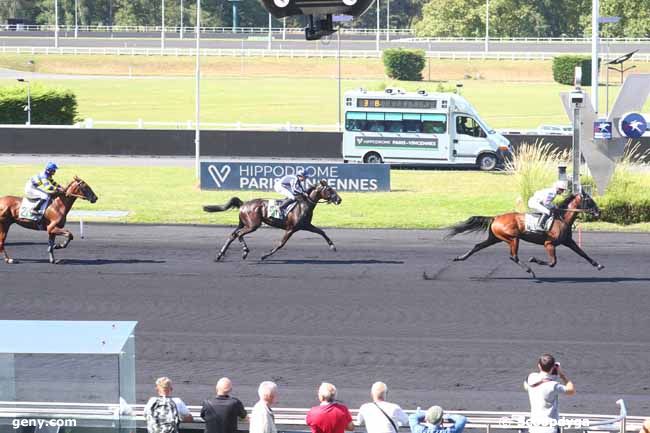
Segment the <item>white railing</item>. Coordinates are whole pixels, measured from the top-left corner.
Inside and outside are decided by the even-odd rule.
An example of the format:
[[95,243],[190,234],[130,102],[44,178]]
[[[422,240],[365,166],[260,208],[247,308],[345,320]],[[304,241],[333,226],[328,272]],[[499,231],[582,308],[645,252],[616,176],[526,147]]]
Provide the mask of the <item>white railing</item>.
[[[76,27],[78,32],[95,33],[158,33],[162,31],[162,26],[113,26],[91,25],[80,25]],[[217,33],[254,34],[261,33],[268,34],[268,27],[237,27],[233,33],[233,27],[205,27],[201,26],[201,33]],[[14,25],[2,24],[0,27],[0,32],[54,32],[56,26],[52,25]],[[342,28],[341,32],[347,34],[376,34],[377,28]],[[304,34],[304,27],[287,27],[285,28],[276,26],[271,28],[274,33],[279,33],[283,32]],[[397,35],[414,35],[413,29],[390,29],[390,34]],[[75,26],[73,25],[58,25],[59,32],[75,32]],[[165,26],[165,31],[171,33],[180,33],[180,26]],[[196,27],[192,26],[183,26],[183,32],[194,33]],[[380,29],[379,32],[385,34],[387,29]]]
[[[160,129],[183,130],[195,130],[195,124],[192,120],[171,122],[155,121],[147,121],[140,119],[133,121],[107,120],[97,120],[89,118],[72,125],[45,125],[33,124],[29,125],[21,124],[0,124],[0,129],[12,129],[16,128],[33,129],[91,129],[97,127],[101,129]],[[280,123],[246,123],[242,122],[226,123],[201,122],[201,130],[224,130],[228,131],[239,130],[262,131],[276,131],[299,132],[305,131],[316,132],[335,132],[339,130],[338,124],[295,124],[290,122]]]
[[[141,426],[144,421],[143,411],[144,405],[123,406],[106,404],[19,402],[0,402],[0,421],[19,418],[58,419],[72,418],[78,420],[77,428],[86,425],[97,425],[93,421],[101,421],[110,422],[118,419],[120,415],[129,417],[133,416],[135,421]],[[622,433],[638,431],[643,421],[643,417],[627,415],[624,405],[620,399],[621,405],[620,413],[616,415],[582,414],[561,413],[562,418],[569,420],[587,420],[591,428],[563,428],[563,430],[577,430],[581,431],[592,430],[614,431]],[[494,430],[526,430],[514,424],[503,420],[524,420],[528,418],[530,412],[456,411],[451,410],[450,413],[465,415],[468,419],[467,429],[480,429],[489,433]],[[304,408],[273,408],[276,426],[289,426],[298,431],[306,429],[305,417],[308,409]],[[192,423],[185,423],[183,426],[201,428],[203,423],[200,417],[201,406],[187,406],[196,421]],[[357,410],[351,410],[352,415],[356,416]],[[252,408],[246,408],[247,412],[251,413]],[[408,432],[408,426],[401,430]],[[407,414],[414,411],[407,410]]]
[[[130,56],[195,56],[196,52],[195,48],[169,48],[107,47],[22,47],[0,46],[0,54],[61,55],[107,55]],[[335,58],[340,55],[341,58],[381,58],[383,51],[371,50],[341,50],[340,54],[334,49],[272,49],[206,48],[200,50],[201,56],[234,57],[258,57],[321,58]],[[550,60],[557,55],[566,54],[583,54],[585,53],[548,52],[499,52],[469,51],[465,52],[457,51],[429,51],[425,51],[427,57],[433,59],[462,60]],[[650,62],[650,53],[637,53],[633,59],[638,62]],[[609,57],[625,54],[612,52]]]

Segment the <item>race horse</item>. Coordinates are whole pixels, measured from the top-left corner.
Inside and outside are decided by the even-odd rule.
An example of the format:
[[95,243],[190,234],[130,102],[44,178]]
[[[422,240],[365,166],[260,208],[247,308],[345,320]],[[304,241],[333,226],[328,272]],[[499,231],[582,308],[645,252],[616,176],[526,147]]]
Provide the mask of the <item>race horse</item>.
[[601,212],[592,197],[585,193],[571,195],[564,199],[556,211],[556,216],[548,232],[530,232],[526,230],[525,213],[508,213],[492,217],[474,216],[459,224],[451,227],[450,232],[445,238],[450,238],[461,233],[484,231],[488,231],[488,239],[475,245],[471,250],[453,259],[455,261],[463,261],[482,249],[503,241],[508,244],[510,251],[510,259],[535,277],[533,270],[519,259],[518,255],[519,241],[522,240],[533,243],[543,245],[551,261],[547,262],[530,256],[529,262],[552,267],[557,264],[556,249],[557,245],[563,245],[569,248],[582,257],[599,270],[605,267],[589,257],[572,238],[572,225],[580,212],[588,213],[598,218]]
[[260,259],[264,260],[283,247],[295,232],[302,230],[318,234],[324,238],[331,250],[336,251],[334,244],[324,231],[311,223],[315,207],[319,203],[331,203],[339,205],[342,201],[337,192],[323,180],[308,189],[305,196],[298,196],[295,206],[291,209],[283,220],[269,217],[268,200],[260,199],[254,199],[243,203],[238,197],[233,197],[224,205],[203,206],[203,210],[207,212],[218,212],[225,211],[231,208],[239,208],[239,225],[231,234],[224,245],[216,254],[215,261],[220,261],[234,240],[238,239],[242,247],[242,259],[246,259],[250,251],[245,241],[244,236],[255,231],[264,223],[275,228],[284,229],[285,233],[279,244]]
[[[72,233],[64,227],[69,212],[78,198],[94,203],[97,201],[97,197],[90,186],[77,176],[64,188],[64,192],[55,193],[51,203],[45,211],[41,221],[36,221],[20,218],[19,214],[22,201],[22,197],[12,196],[0,197],[0,253],[4,253],[5,264],[18,263],[8,255],[4,245],[10,226],[14,223],[29,229],[43,231],[47,231],[49,238],[48,246],[49,262],[53,264],[56,263],[53,251],[57,249],[66,248],[73,239]],[[55,236],[65,236],[66,240],[61,244],[55,244]]]

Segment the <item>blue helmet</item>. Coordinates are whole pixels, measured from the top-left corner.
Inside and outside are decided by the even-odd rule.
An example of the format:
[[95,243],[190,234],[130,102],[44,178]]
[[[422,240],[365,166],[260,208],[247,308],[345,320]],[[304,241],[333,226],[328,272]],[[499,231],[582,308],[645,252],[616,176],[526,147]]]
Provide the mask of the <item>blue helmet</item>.
[[54,173],[57,169],[58,171],[58,166],[54,163],[53,162],[49,162],[46,166],[45,171],[47,173]]
[[308,177],[305,170],[304,169],[300,169],[296,171],[296,176],[301,176],[306,178]]

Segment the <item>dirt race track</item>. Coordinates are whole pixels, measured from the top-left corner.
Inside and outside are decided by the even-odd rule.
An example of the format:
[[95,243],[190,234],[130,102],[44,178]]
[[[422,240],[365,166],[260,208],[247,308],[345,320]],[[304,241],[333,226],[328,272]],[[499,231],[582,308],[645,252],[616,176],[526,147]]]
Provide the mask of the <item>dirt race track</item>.
[[[47,264],[45,235],[13,226],[9,236],[8,251],[22,263],[0,266],[0,319],[138,320],[136,331],[138,402],[143,402],[153,391],[154,378],[165,374],[175,379],[175,393],[193,405],[212,394],[217,377],[228,375],[235,383],[234,393],[249,407],[256,401],[256,388],[261,380],[274,379],[280,386],[280,406],[307,407],[316,403],[315,392],[320,382],[327,379],[338,386],[340,399],[355,408],[368,399],[370,384],[383,379],[391,389],[389,398],[407,408],[437,404],[449,409],[496,410],[527,410],[528,399],[520,384],[542,352],[553,352],[577,386],[578,396],[562,399],[561,408],[565,412],[616,413],[615,399],[625,397],[630,415],[650,415],[650,234],[583,234],[583,246],[590,255],[607,267],[599,272],[563,246],[558,250],[559,264],[555,269],[537,268],[537,279],[532,279],[508,259],[505,245],[496,245],[459,264],[450,261],[480,239],[472,236],[443,241],[441,231],[326,230],[339,249],[331,253],[322,239],[312,234],[296,234],[286,247],[264,263],[258,260],[280,238],[280,231],[263,229],[247,238],[252,253],[244,263],[236,242],[223,263],[213,263],[214,246],[222,243],[230,229],[220,227],[88,225],[86,240],[75,239],[68,249],[56,251],[63,264]],[[524,245],[519,256],[544,255],[543,248]]]

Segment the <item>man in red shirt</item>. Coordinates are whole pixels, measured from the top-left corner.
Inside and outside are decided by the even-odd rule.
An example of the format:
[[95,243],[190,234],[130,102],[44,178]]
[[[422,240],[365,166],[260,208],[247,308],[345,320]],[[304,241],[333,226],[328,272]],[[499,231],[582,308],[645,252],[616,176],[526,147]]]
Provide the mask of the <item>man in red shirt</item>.
[[354,424],[350,413],[347,407],[335,401],[336,393],[336,387],[329,383],[323,382],[318,391],[318,397],[321,405],[311,408],[306,417],[306,423],[310,426],[312,433],[344,433],[344,431],[354,431]]

